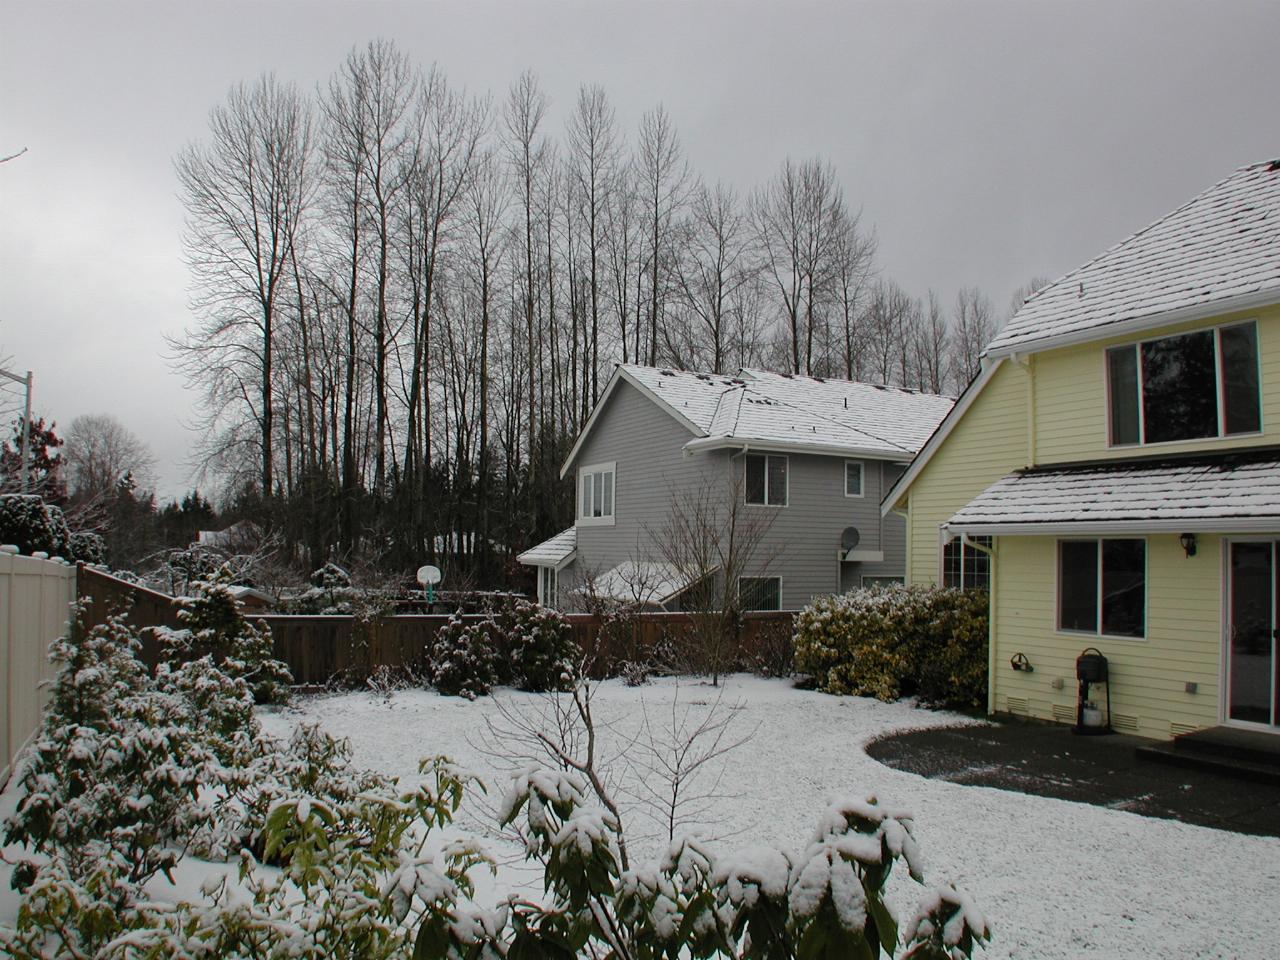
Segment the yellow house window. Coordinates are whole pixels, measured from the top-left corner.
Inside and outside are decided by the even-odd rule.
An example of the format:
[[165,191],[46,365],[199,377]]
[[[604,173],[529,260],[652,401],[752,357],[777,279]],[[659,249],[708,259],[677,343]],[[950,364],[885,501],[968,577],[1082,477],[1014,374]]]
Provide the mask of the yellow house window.
[[1110,348],[1107,352],[1109,437],[1111,446],[1137,445],[1255,433],[1261,431],[1257,326],[1251,321]]
[[1145,637],[1146,605],[1146,541],[1141,539],[1083,539],[1079,540],[1061,540],[1058,545],[1059,577],[1058,628],[1063,631],[1080,632],[1108,636],[1140,638]]

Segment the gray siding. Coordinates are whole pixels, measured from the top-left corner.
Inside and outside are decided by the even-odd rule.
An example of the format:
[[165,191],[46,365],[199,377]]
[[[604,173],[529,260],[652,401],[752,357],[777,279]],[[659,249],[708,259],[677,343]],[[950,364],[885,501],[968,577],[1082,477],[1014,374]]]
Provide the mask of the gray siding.
[[574,484],[575,518],[579,493],[578,470],[582,467],[608,462],[616,462],[614,525],[577,525],[577,559],[573,565],[574,578],[603,573],[628,559],[660,559],[653,545],[653,533],[660,532],[666,520],[673,494],[698,487],[723,471],[724,455],[684,457],[682,446],[695,436],[683,425],[624,380],[616,388],[575,461],[569,481]]
[[[579,468],[607,462],[616,462],[614,525],[577,525],[577,561],[562,573],[561,602],[568,603],[568,587],[586,575],[599,574],[628,559],[661,559],[652,540],[667,522],[673,496],[719,482],[727,495],[742,496],[743,456],[722,451],[685,456],[682,448],[694,435],[686,428],[627,382],[620,382],[575,461],[569,482],[574,483],[576,511]],[[750,516],[770,523],[755,557],[755,573],[782,576],[782,604],[785,609],[801,608],[815,595],[834,593],[858,584],[861,575],[903,575],[905,568],[905,528],[901,517],[880,518],[879,506],[884,493],[901,468],[874,460],[864,462],[864,496],[852,499],[844,495],[844,458],[788,453],[788,504],[784,507],[743,506]],[[860,548],[885,552],[883,564],[840,563],[838,552],[843,529],[854,525],[861,533]]]

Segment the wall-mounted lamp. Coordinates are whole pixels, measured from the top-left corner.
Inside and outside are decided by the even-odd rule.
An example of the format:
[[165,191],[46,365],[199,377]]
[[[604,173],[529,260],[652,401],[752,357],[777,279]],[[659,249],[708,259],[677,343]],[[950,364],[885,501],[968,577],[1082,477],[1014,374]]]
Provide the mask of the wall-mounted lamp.
[[1183,533],[1180,537],[1180,542],[1187,558],[1195,556],[1197,549],[1196,535],[1193,533]]
[[1028,673],[1033,672],[1034,668],[1025,655],[1019,651],[1011,657],[1010,664],[1013,670]]

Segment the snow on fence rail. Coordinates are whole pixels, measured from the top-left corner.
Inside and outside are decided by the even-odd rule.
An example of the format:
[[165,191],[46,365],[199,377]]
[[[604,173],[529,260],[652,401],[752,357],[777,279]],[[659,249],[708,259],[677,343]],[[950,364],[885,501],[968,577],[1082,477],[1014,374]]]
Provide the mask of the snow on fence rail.
[[[342,677],[357,679],[382,666],[393,668],[423,666],[426,650],[450,615],[392,615],[366,621],[347,615],[248,614],[251,621],[264,623],[272,632],[275,657],[287,663],[298,685],[320,685]],[[694,619],[685,613],[641,613],[606,625],[594,614],[572,614],[568,616],[577,641],[596,675],[612,674],[623,661],[643,660],[665,644],[679,651],[681,641],[694,627]],[[85,615],[86,628],[105,619],[111,610],[123,604],[129,605],[130,619],[137,627],[178,626],[177,609],[171,597],[91,569],[80,567],[79,596],[89,601]],[[736,642],[723,652],[729,663],[776,657],[779,644],[789,650],[792,614],[785,612],[746,613]],[[156,648],[153,640],[144,633],[144,656],[150,664],[155,662]],[[464,621],[482,621],[483,614],[461,615]]]
[[15,758],[38,728],[47,693],[43,682],[52,678],[55,669],[48,659],[49,644],[68,629],[70,606],[76,597],[76,569],[66,564],[0,552],[0,788],[8,781]]

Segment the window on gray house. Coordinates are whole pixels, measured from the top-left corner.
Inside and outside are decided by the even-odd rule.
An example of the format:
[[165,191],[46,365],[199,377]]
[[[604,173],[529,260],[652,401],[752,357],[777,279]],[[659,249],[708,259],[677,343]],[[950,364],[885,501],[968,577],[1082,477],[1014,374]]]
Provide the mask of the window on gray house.
[[747,454],[744,458],[745,482],[745,500],[747,504],[778,506],[785,506],[787,501],[788,467],[787,457],[783,455]]
[[781,577],[740,577],[738,582],[739,586],[739,601],[743,610],[775,611],[781,609]]

